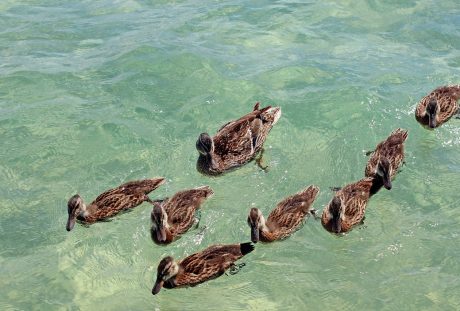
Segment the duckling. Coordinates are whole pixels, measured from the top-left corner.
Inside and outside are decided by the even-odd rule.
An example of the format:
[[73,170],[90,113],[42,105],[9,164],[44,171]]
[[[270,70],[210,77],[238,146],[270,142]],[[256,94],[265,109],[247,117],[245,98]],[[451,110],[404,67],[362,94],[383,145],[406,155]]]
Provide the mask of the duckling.
[[249,242],[247,243],[224,245],[213,245],[200,252],[191,255],[177,262],[170,256],[163,258],[160,262],[157,269],[157,276],[156,281],[152,290],[152,294],[155,295],[159,293],[162,287],[169,289],[179,287],[195,286],[201,283],[220,276],[228,269],[234,267],[236,261],[254,250],[254,245]]
[[78,193],[71,197],[68,202],[68,219],[66,227],[66,231],[71,231],[74,227],[76,220],[84,224],[91,224],[97,221],[101,221],[114,216],[120,212],[126,210],[136,207],[145,201],[151,202],[148,194],[157,188],[166,181],[163,177],[127,182],[115,188],[108,190],[101,194],[87,207]]
[[415,117],[418,122],[424,126],[432,129],[437,127],[448,121],[451,117],[459,112],[459,107],[457,102],[460,97],[460,85],[453,85],[449,86],[443,86],[436,89],[422,99],[418,104],[415,111]]
[[376,179],[371,190],[371,195],[375,194],[383,186],[389,190],[393,187],[391,182],[394,178],[404,160],[404,143],[407,138],[408,134],[407,130],[405,130],[398,128],[391,133],[387,139],[379,143],[369,159],[365,169],[365,177],[375,177]]
[[375,179],[372,177],[367,177],[344,187],[335,193],[335,195],[325,208],[322,215],[321,221],[324,228],[328,231],[337,234],[351,230],[354,226],[363,222],[365,212],[368,201],[370,197],[370,192]]
[[153,201],[154,208],[151,213],[151,218],[153,225],[151,229],[151,236],[153,241],[157,244],[168,244],[184,233],[193,225],[195,212],[205,200],[213,195],[213,190],[208,186],[203,186],[197,188],[181,191],[177,193],[171,198],[159,201]]
[[[199,157],[197,161],[197,170],[202,173],[208,175],[218,175],[232,169],[240,166],[254,159],[259,152],[262,152],[263,145],[268,134],[273,126],[277,122],[281,115],[281,108],[268,106],[260,110],[259,103],[256,103],[252,112],[244,116],[237,120],[229,122],[220,128],[215,136],[211,137],[208,133],[201,133],[196,143],[196,147],[199,153]],[[263,169],[267,169],[260,164],[262,160],[260,157],[257,162]]]
[[310,209],[319,191],[318,187],[312,185],[293,195],[286,198],[277,204],[276,208],[270,213],[266,222],[261,212],[258,208],[251,208],[247,220],[248,224],[251,229],[251,238],[252,242],[256,243],[260,240],[263,242],[270,242],[286,238],[298,229],[305,217],[310,213],[315,216],[315,209]]

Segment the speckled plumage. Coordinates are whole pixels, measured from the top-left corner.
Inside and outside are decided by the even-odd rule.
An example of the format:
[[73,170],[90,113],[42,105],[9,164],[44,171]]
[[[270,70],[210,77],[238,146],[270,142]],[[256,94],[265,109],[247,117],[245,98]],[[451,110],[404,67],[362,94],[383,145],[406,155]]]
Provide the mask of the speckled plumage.
[[152,220],[154,224],[151,229],[151,236],[153,241],[158,244],[169,244],[188,230],[193,225],[195,218],[195,212],[206,199],[212,196],[214,192],[212,190],[209,186],[204,186],[196,188],[180,191],[170,198],[159,202],[154,202],[154,204],[158,204],[162,210],[167,216],[167,223],[163,226],[165,231],[166,239],[162,242],[158,237],[159,235],[157,231],[161,229],[155,223],[154,215],[152,210]]
[[447,121],[459,111],[458,99],[460,98],[460,85],[453,85],[449,86],[445,86],[439,87],[421,99],[416,108],[415,113],[415,117],[418,122],[427,128],[429,125],[429,118],[427,112],[427,106],[431,99],[436,99],[438,106],[438,111],[436,117],[436,127],[440,126]]
[[[372,153],[367,163],[365,170],[365,177],[376,177],[377,172],[377,168],[380,160],[384,158],[388,160],[390,164],[390,172],[389,172],[391,179],[394,179],[397,173],[400,166],[404,160],[404,143],[407,138],[408,134],[407,130],[404,130],[400,128],[397,128],[383,141],[378,144],[375,149]],[[371,195],[378,191],[380,189],[374,189],[371,191]]]
[[[313,211],[311,207],[319,191],[318,187],[312,185],[301,191],[282,200],[271,212],[265,222],[259,210],[255,208],[251,209],[248,219],[248,224],[251,228],[251,230],[258,230],[258,240],[265,242],[270,242],[286,238],[298,229],[302,222],[309,213]],[[251,233],[252,242],[258,242],[252,238],[254,238]]]
[[[346,232],[352,229],[356,225],[362,223],[368,201],[370,197],[370,191],[373,184],[373,178],[367,177],[344,187],[335,193],[335,195],[342,203],[340,216],[341,218],[341,232]],[[333,231],[333,223],[332,214],[330,210],[332,199],[323,211],[321,221],[323,226],[327,231],[337,233]]]
[[[101,194],[90,204],[86,207],[78,195],[76,195],[69,200],[69,211],[68,232],[73,228],[69,228],[69,223],[76,218],[80,223],[89,224],[112,217],[124,210],[136,207],[145,201],[150,201],[148,194],[164,183],[164,178],[159,178],[147,179],[143,180],[127,182],[115,188],[108,190]],[[73,206],[71,203],[72,200],[78,200],[80,204]]]
[[197,163],[197,168],[201,173],[209,175],[219,175],[229,170],[240,166],[254,159],[263,146],[266,138],[272,127],[278,120],[281,114],[281,108],[268,106],[259,110],[259,103],[257,103],[253,111],[237,120],[229,122],[220,128],[217,133],[212,139],[214,146],[214,150],[205,155],[200,153]]
[[157,280],[151,293],[157,294],[162,287],[169,288],[193,286],[217,277],[221,275],[228,269],[234,265],[236,261],[254,249],[254,245],[250,243],[241,243],[243,244],[220,245],[213,245],[200,252],[195,253],[177,262],[170,257],[166,257],[159,263],[157,274]]

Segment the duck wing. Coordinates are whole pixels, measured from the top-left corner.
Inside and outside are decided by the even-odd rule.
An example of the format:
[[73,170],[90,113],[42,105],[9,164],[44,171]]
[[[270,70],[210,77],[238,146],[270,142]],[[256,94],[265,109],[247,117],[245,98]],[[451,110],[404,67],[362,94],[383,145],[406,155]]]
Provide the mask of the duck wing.
[[[148,194],[164,183],[165,179],[161,177],[160,178],[148,179],[136,181],[131,181],[123,184],[115,188],[106,191],[98,196],[89,206],[96,206],[98,210],[102,209],[103,210],[108,209],[113,210],[113,213],[107,214],[107,217],[121,210],[137,206],[148,199]],[[96,214],[96,211],[92,212]]]
[[[175,280],[176,286],[187,285],[194,285],[219,276],[225,272],[235,261],[244,256],[242,251],[243,247],[243,244],[234,244],[230,245],[213,245],[202,251],[191,255],[179,262],[180,266],[182,269],[183,273],[178,274]],[[250,251],[254,248],[252,247]]]
[[213,190],[208,186],[205,186],[196,188],[185,190],[179,192],[165,202],[163,207],[168,216],[168,221],[175,234],[181,234],[185,232],[193,225],[195,212],[206,199],[213,195]]
[[310,210],[312,204],[316,198],[319,191],[318,187],[312,185],[293,195],[286,198],[279,202],[274,210],[272,210],[267,219],[267,226],[271,229],[292,229],[298,226]]
[[367,163],[365,171],[365,176],[370,177],[374,175],[380,158],[385,157],[390,161],[392,169],[392,178],[395,175],[397,170],[404,159],[404,143],[407,138],[408,134],[407,130],[398,128],[392,132],[387,139],[379,143]]

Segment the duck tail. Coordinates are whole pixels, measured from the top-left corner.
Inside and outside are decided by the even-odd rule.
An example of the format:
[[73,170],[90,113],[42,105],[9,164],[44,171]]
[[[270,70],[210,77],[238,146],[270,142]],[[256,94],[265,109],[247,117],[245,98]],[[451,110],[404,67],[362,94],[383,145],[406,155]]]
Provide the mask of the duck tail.
[[255,247],[251,242],[247,242],[245,243],[241,243],[240,245],[240,249],[243,256],[253,251]]
[[450,87],[452,92],[452,96],[455,100],[459,100],[460,98],[460,84],[456,84],[458,85],[454,85]]
[[404,129],[398,128],[397,129],[393,131],[390,135],[388,139],[388,142],[392,145],[396,144],[400,144],[404,143],[408,136],[408,131]]

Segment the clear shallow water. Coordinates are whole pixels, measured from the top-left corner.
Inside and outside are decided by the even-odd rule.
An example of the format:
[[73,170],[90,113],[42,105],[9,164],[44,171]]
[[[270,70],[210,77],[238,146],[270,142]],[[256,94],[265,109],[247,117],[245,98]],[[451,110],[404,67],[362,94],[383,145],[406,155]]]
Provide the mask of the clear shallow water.
[[[460,10],[456,1],[329,1],[292,2],[286,1],[229,2],[204,1],[82,1],[77,4],[63,4],[59,1],[8,1],[0,3],[0,186],[0,310],[153,310],[194,309],[252,310],[303,309],[459,310],[460,304],[459,221],[460,122],[454,119],[436,131],[427,131],[416,124],[413,113],[416,102],[435,86],[460,82]],[[233,243],[250,239],[246,219],[250,206],[259,206],[265,214],[281,199],[312,183],[322,188],[314,206],[321,211],[332,195],[327,187],[341,185],[362,177],[366,161],[363,150],[370,150],[396,127],[408,128],[407,165],[394,182],[393,191],[382,191],[370,201],[364,226],[339,239],[323,230],[320,223],[311,220],[287,241],[260,246],[243,261],[248,264],[236,276],[225,276],[191,289],[165,290],[155,297],[150,294],[159,260],[167,254],[180,259],[213,243]],[[77,191],[89,202],[103,191],[127,180],[164,175],[169,182],[151,194],[156,199],[189,187],[209,184],[217,194],[203,206],[201,224],[208,227],[201,236],[195,229],[167,248],[154,246],[149,237],[151,207],[146,204],[109,222],[65,232],[67,199]],[[268,175],[251,163],[221,178],[208,178],[197,174],[195,140],[201,131],[215,132],[223,123],[248,112],[256,101],[282,107],[283,115],[266,142],[266,162],[271,166]]]

